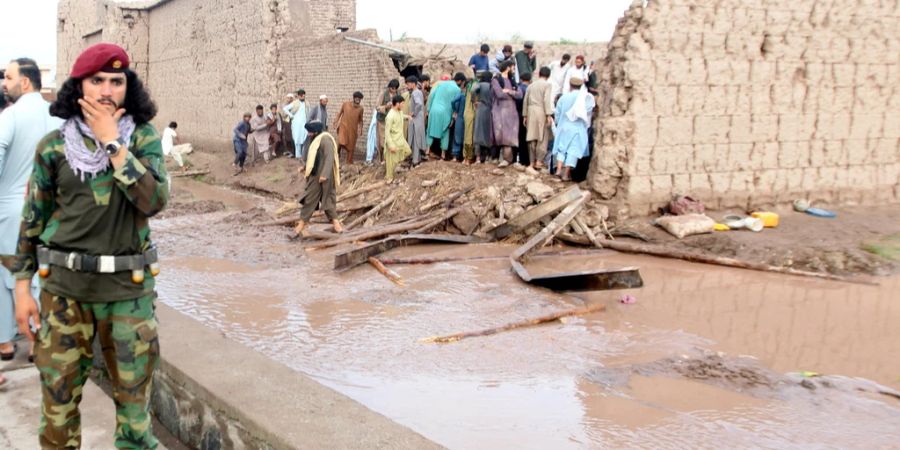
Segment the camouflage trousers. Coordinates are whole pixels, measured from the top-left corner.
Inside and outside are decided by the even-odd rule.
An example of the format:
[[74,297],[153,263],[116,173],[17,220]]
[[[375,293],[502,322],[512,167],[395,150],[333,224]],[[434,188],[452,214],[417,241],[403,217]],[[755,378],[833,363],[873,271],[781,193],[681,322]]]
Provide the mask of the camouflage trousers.
[[155,449],[158,443],[152,432],[149,405],[153,372],[159,367],[159,345],[154,305],[155,293],[137,299],[108,303],[83,303],[42,291],[40,296],[41,310],[41,325],[35,346],[35,363],[40,373],[42,388],[42,415],[39,435],[42,448],[81,448],[81,420],[78,408],[82,395],[82,390],[91,370],[93,357],[92,341],[97,334],[111,382],[116,412],[115,446],[122,449]]

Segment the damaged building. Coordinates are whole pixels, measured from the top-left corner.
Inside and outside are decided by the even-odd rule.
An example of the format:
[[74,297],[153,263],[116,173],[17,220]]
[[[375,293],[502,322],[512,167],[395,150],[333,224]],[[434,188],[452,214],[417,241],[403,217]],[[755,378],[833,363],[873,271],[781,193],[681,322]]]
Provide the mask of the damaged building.
[[[176,119],[186,136],[201,146],[208,145],[230,146],[231,129],[243,113],[251,111],[255,105],[283,101],[286,94],[302,88],[309,94],[308,101],[315,104],[319,95],[326,94],[330,99],[329,114],[333,120],[342,103],[358,90],[364,93],[365,125],[370,121],[375,102],[390,79],[430,71],[432,75],[465,69],[465,62],[478,46],[431,44],[412,39],[405,42],[382,44],[374,30],[356,30],[356,1],[308,0],[253,1],[219,0],[194,1],[189,0],[116,1],[109,0],[60,0],[58,12],[58,77],[63,81],[71,64],[83,48],[99,41],[114,42],[126,48],[133,61],[133,68],[147,84],[160,111],[155,123],[158,127]],[[555,45],[544,53],[546,58],[588,51],[600,58],[606,54],[604,44]]]
[[675,193],[692,194],[714,209],[746,209],[775,204],[786,204],[798,198],[835,204],[888,203],[900,198],[900,2],[856,0],[767,0],[759,1],[637,0],[620,20],[610,41],[608,58],[601,74],[604,97],[589,182],[593,191],[614,203],[619,214],[644,215],[667,203]]
[[[835,203],[895,202],[900,195],[900,2],[861,0],[767,0],[750,4],[736,0],[636,0],[621,19],[608,44],[538,45],[540,65],[556,59],[564,52],[596,58],[601,87],[594,153],[587,185],[610,206],[612,215],[643,215],[668,202],[675,193],[690,193],[712,208],[741,208],[786,203],[798,198]],[[365,93],[366,122],[387,81],[407,73],[457,70],[477,46],[429,44],[414,40],[382,44],[374,30],[356,30],[356,1],[284,0],[240,2],[235,0],[156,0],[152,1],[60,0],[58,18],[59,83],[82,48],[98,41],[116,42],[130,51],[134,69],[147,83],[160,110],[156,126],[177,119],[184,134],[200,147],[229,148],[231,128],[243,113],[259,103],[281,101],[286,93],[303,87],[313,103],[320,93],[329,95],[331,118],[356,89]]]

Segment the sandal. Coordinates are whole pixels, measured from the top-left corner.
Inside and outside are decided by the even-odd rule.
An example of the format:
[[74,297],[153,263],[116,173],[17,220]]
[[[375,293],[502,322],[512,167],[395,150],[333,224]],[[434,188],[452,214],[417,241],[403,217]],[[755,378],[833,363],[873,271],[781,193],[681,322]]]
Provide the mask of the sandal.
[[4,361],[8,361],[14,359],[15,356],[17,351],[17,344],[13,342],[13,348],[11,352],[0,352],[0,360]]

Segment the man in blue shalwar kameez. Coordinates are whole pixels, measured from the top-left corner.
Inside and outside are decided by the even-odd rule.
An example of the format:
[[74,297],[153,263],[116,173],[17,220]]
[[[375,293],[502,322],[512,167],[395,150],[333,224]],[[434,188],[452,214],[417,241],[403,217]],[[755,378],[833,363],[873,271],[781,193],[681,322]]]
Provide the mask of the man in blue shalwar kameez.
[[561,96],[557,103],[555,114],[556,126],[553,153],[557,161],[557,174],[564,181],[571,181],[571,169],[575,167],[579,159],[588,154],[588,137],[587,132],[590,125],[591,116],[595,103],[593,96],[583,87],[584,81],[581,77],[571,77],[570,82],[571,91]]

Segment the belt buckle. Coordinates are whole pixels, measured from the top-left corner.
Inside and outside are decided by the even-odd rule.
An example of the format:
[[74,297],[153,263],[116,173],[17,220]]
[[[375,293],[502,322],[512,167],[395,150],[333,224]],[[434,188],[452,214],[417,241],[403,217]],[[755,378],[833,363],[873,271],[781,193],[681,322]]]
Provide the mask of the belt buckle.
[[70,252],[66,258],[66,268],[73,271],[81,269],[80,268],[80,264],[78,264],[79,267],[76,268],[76,259],[80,263],[79,255],[74,252]]
[[98,256],[98,263],[97,272],[102,273],[115,273],[115,256]]

